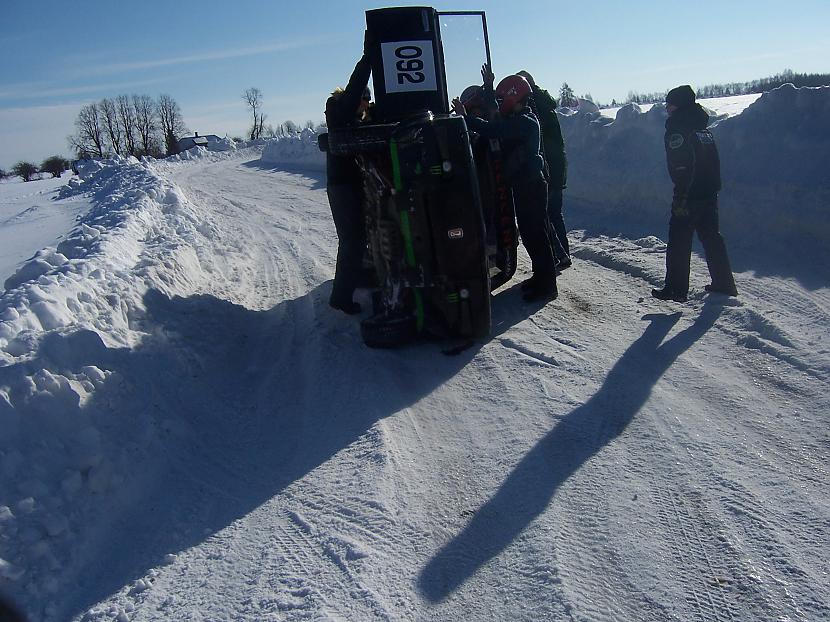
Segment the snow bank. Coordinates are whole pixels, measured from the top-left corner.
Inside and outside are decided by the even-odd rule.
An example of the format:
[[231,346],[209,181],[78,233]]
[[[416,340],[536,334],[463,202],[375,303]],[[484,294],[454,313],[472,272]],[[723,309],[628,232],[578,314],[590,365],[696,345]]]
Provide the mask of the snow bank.
[[[47,601],[45,592],[64,593],[72,588],[54,580],[54,569],[83,567],[84,559],[74,539],[82,533],[95,540],[84,525],[95,522],[96,514],[118,507],[113,499],[129,493],[129,484],[140,476],[131,466],[161,432],[152,421],[152,406],[138,393],[127,410],[107,408],[106,391],[122,385],[112,360],[143,340],[144,297],[150,288],[169,294],[187,294],[208,278],[198,256],[210,231],[197,216],[180,190],[157,174],[151,161],[117,159],[84,165],[79,179],[63,189],[63,196],[82,192],[91,195],[93,207],[57,248],[41,250],[6,282],[7,291],[0,297],[0,543],[0,586],[12,580],[15,593],[27,593],[30,602]],[[94,396],[98,407],[87,407]]]
[[266,142],[261,158],[261,162],[268,165],[287,165],[310,170],[321,171],[325,170],[325,154],[318,149],[317,137],[321,130],[316,131],[306,128],[299,133],[276,139],[271,139]]
[[[830,156],[830,88],[797,88],[785,85],[759,97],[739,115],[728,117],[728,113],[709,115],[721,154],[724,190],[721,195],[721,223],[730,241],[748,247],[757,245],[759,238],[765,244],[785,248],[802,247],[824,252],[830,247],[830,220],[826,217],[830,198],[830,178],[826,164]],[[635,103],[620,108],[614,120],[597,113],[562,114],[560,118],[568,154],[569,170],[566,200],[575,200],[588,211],[577,216],[581,225],[591,224],[612,229],[624,223],[636,223],[664,236],[672,187],[666,168],[663,140],[666,113],[663,104],[656,104],[644,112]]]
[[209,150],[218,152],[235,151],[237,150],[237,146],[236,142],[232,139],[227,136],[217,141],[209,141],[207,146]]

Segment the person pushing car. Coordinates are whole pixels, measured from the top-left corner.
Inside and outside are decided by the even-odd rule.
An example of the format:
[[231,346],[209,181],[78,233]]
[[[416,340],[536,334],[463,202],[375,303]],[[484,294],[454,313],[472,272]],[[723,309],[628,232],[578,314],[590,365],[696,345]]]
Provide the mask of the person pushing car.
[[[352,299],[362,271],[362,260],[366,242],[363,213],[364,195],[361,172],[354,155],[337,155],[327,152],[326,160],[327,180],[326,190],[338,238],[338,246],[335,275],[329,302],[330,306],[351,315],[361,312],[361,305]],[[326,102],[325,114],[328,130],[338,129],[355,125],[365,120],[371,101],[371,92],[367,86],[371,71],[368,53],[370,36],[366,30],[363,55],[356,65],[345,89],[336,88]]]
[[[453,110],[464,117],[469,129],[487,138],[496,138],[501,141],[504,152],[504,165],[505,177],[513,191],[517,222],[522,241],[531,259],[533,275],[522,284],[523,299],[530,302],[554,300],[558,295],[551,230],[547,214],[547,185],[543,170],[544,163],[540,150],[541,136],[539,122],[528,106],[528,99],[533,91],[524,76],[510,75],[501,80],[495,90],[499,114],[489,121],[469,114],[461,100],[457,98],[453,100]],[[486,64],[482,69],[486,93],[492,95],[493,75]]]

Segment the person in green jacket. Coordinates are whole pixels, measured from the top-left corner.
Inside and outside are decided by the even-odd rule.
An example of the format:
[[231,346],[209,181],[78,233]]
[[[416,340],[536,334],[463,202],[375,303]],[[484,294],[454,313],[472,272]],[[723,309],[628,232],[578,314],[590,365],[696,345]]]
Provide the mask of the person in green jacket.
[[557,103],[547,90],[540,88],[528,72],[523,70],[516,73],[525,78],[531,86],[533,95],[531,105],[541,125],[543,153],[549,174],[547,214],[556,235],[553,241],[558,271],[572,266],[566,228],[562,216],[563,194],[567,179],[567,163],[564,142],[556,110]]

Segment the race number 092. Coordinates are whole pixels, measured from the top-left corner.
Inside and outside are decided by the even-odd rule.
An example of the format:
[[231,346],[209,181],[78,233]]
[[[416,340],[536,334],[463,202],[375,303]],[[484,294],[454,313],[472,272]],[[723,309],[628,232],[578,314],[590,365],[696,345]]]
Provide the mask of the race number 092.
[[413,45],[407,45],[399,47],[395,51],[395,56],[398,59],[395,64],[397,72],[397,81],[400,86],[407,82],[417,84],[425,81],[425,74],[421,71],[424,67],[424,63],[421,57],[423,53],[422,49]]
[[401,40],[381,43],[381,55],[383,63],[383,87],[387,93],[407,93],[437,91],[439,86],[436,68],[433,42],[429,40]]

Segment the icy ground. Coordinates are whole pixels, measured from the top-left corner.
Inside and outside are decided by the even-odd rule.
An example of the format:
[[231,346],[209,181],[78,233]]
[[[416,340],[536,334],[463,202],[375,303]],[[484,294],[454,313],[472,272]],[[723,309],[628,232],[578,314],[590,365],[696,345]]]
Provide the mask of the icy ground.
[[495,294],[493,337],[451,357],[442,352],[454,343],[424,343],[398,351],[369,351],[360,341],[357,321],[327,307],[336,243],[321,173],[284,169],[261,160],[259,150],[220,154],[195,152],[180,162],[114,162],[65,187],[58,201],[89,201],[82,223],[40,258],[21,265],[36,275],[6,290],[0,304],[0,588],[36,620],[371,620],[812,621],[830,618],[828,448],[830,291],[783,276],[737,272],[740,299],[705,295],[706,264],[694,257],[691,299],[686,305],[654,301],[648,291],[662,282],[665,245],[657,238],[573,234],[574,267],[561,275],[559,300],[544,306],[522,304],[517,284],[529,267],[523,253],[518,277]]

